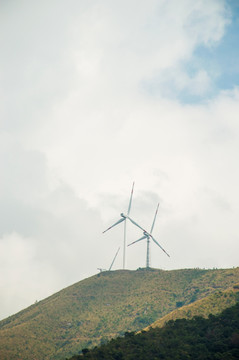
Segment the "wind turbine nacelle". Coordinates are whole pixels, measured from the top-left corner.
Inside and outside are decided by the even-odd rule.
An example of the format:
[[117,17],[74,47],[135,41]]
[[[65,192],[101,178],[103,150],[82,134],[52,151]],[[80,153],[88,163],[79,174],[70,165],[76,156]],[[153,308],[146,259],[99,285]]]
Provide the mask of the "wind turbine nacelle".
[[122,213],[119,215],[124,218],[126,218],[126,216]]

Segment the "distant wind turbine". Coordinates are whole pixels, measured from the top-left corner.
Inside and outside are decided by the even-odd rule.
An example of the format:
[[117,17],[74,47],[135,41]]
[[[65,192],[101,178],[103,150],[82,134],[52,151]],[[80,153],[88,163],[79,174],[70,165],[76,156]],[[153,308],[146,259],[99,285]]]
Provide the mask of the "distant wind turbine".
[[122,222],[124,222],[124,235],[123,252],[123,269],[125,269],[126,245],[126,219],[129,219],[132,223],[132,221],[129,217],[130,212],[131,208],[133,192],[134,188],[134,182],[133,182],[130,199],[127,213],[126,215],[123,213],[120,214],[121,218],[115,223],[104,231],[102,232],[104,233]]
[[152,235],[153,229],[154,229],[155,221],[157,216],[159,204],[158,203],[157,207],[152,225],[150,232],[150,233],[148,232],[139,225],[133,220],[129,218],[129,219],[131,222],[142,230],[143,230],[144,236],[143,236],[139,239],[129,244],[128,246],[130,246],[142,240],[147,239],[147,244],[146,263],[146,268],[149,268],[150,266],[149,261],[150,263],[150,239],[152,239],[166,254],[169,258],[169,255],[163,248],[156,240]]
[[[116,258],[120,249],[120,247],[119,247],[116,253],[110,266],[108,270],[109,271],[111,271],[112,268]],[[99,272],[107,271],[107,269],[99,268],[96,268],[101,271]]]

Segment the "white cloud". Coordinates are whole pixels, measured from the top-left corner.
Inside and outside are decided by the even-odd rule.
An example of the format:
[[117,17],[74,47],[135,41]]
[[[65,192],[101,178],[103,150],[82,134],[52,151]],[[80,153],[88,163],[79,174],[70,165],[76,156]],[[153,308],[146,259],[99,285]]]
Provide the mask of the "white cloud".
[[59,280],[57,275],[51,267],[49,263],[47,264],[39,261],[36,249],[38,244],[34,238],[26,238],[16,233],[11,233],[2,236],[0,240],[0,267],[2,276],[0,281],[1,297],[1,318],[11,313],[19,311],[23,308],[30,305],[40,298],[43,298],[53,291],[58,289],[59,285]]

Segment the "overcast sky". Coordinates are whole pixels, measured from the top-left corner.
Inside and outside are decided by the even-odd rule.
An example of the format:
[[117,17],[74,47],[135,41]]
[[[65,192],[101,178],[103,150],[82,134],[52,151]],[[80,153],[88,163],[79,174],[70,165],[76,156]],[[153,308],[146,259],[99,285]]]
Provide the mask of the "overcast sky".
[[[121,247],[113,269],[122,269],[123,223],[102,235],[103,230],[119,219],[120,213],[127,211],[132,184],[136,181],[130,216],[146,228],[150,229],[158,201],[160,205],[154,232],[155,237],[172,257],[168,257],[153,243],[151,247],[151,266],[167,270],[182,268],[225,268],[238,266],[239,240],[239,164],[239,5],[237,0],[146,0],[86,0],[8,1],[0,0],[0,272],[0,318],[4,318],[65,287],[96,273],[98,267],[108,268],[119,246]],[[135,269],[146,266],[146,241],[127,248],[127,269]],[[143,235],[131,224],[127,224],[127,243],[132,242]]]

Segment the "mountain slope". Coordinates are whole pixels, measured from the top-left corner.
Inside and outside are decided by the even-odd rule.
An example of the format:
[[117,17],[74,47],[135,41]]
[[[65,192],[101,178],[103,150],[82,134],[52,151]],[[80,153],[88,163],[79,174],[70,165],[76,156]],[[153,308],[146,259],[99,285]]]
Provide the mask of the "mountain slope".
[[152,269],[153,270],[140,269],[136,271],[121,270],[112,272],[104,272],[79,282],[20,312],[0,322],[0,359],[62,359],[78,352],[83,348],[95,345],[102,341],[122,334],[126,331],[137,331],[177,308],[178,304],[187,304],[204,297],[217,290],[223,290],[239,282],[239,268],[233,269],[218,269],[210,270],[190,269],[167,271]]
[[239,302],[232,307],[228,308],[216,316],[211,315],[208,319],[197,317],[191,320],[181,319],[167,323],[163,328],[153,328],[135,335],[134,333],[125,333],[125,337],[119,337],[106,344],[91,350],[85,349],[82,356],[73,356],[70,360],[79,360],[81,359],[98,360],[102,359],[107,360],[117,359],[118,360],[146,360],[150,359],[159,360],[177,360],[181,359],[194,360],[239,360]]
[[232,306],[239,302],[239,284],[237,284],[232,287],[223,291],[218,291],[213,293],[206,297],[184,306],[171,312],[153,323],[149,326],[143,330],[147,331],[152,328],[159,327],[163,327],[167,322],[171,320],[183,319],[191,319],[196,316],[200,316],[206,318],[210,315],[216,315],[223,311],[223,310]]

